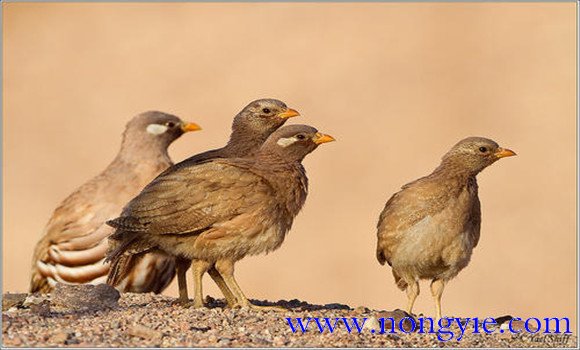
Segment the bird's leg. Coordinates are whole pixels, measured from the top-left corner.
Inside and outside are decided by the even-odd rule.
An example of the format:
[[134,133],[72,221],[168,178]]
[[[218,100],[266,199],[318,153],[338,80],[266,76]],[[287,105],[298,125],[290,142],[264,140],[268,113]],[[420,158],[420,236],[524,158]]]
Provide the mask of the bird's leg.
[[186,275],[187,270],[189,267],[191,262],[189,260],[181,258],[176,258],[176,271],[178,279],[179,294],[179,298],[176,303],[184,304],[189,301],[187,288]]
[[219,273],[215,267],[216,266],[212,266],[208,271],[208,273],[223,293],[229,307],[233,307],[237,305],[237,300],[236,298],[226,284],[223,278]]
[[237,300],[236,304],[234,306],[253,309],[263,311],[288,311],[285,309],[280,307],[272,306],[260,306],[251,304],[250,302],[243,293],[241,289],[237,283],[233,275],[234,269],[234,262],[230,260],[218,260],[215,265],[216,270],[222,277],[226,285],[232,293]]
[[233,275],[234,269],[234,265],[233,261],[227,260],[218,260],[215,265],[215,268],[222,278],[225,284],[228,289],[233,295],[236,301],[234,306],[246,306],[250,303],[241,290],[241,289],[235,280]]
[[418,281],[414,281],[410,283],[409,283],[406,290],[407,296],[408,298],[407,313],[412,314],[412,311],[414,303],[416,299],[420,292],[419,288],[419,284]]
[[434,298],[436,309],[436,314],[437,320],[441,319],[441,299],[443,292],[445,284],[445,280],[438,279],[434,279],[430,285],[433,298]]
[[210,264],[203,260],[193,260],[192,266],[192,270],[194,278],[194,299],[192,305],[195,308],[200,308],[204,306],[203,298],[202,283],[202,279],[204,274],[209,270]]

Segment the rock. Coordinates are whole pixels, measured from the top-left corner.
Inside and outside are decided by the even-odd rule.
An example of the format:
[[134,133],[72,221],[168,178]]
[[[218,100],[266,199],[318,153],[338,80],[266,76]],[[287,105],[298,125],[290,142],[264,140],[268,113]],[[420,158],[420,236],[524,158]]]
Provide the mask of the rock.
[[217,339],[219,339],[214,335],[212,334],[208,336],[207,339],[210,344],[215,344],[217,343]]
[[511,326],[514,331],[519,332],[526,332],[525,326],[525,322],[520,320],[515,320],[511,322]]
[[31,312],[37,314],[41,316],[47,316],[51,313],[50,306],[50,302],[47,300],[42,300],[40,303],[36,304],[30,304],[29,308]]
[[404,330],[409,331],[413,330],[413,322],[409,319],[413,319],[415,322],[415,331],[419,330],[419,325],[416,319],[410,314],[400,309],[397,309],[393,311],[388,311],[382,312],[377,315],[380,318],[384,318],[384,322],[385,330],[391,330],[393,326],[390,319],[392,318],[395,322],[394,326],[396,331],[402,331],[399,326],[399,322],[404,319],[402,326],[403,326]]
[[414,317],[406,312],[400,309],[396,309],[392,311],[386,311],[379,313],[380,318],[381,317],[388,318],[394,318],[395,320],[399,320],[405,317]]
[[372,332],[377,333],[380,331],[380,325],[376,317],[372,316],[368,318],[364,324],[363,329],[368,332]]
[[33,305],[38,305],[46,301],[49,301],[49,296],[47,295],[36,295],[32,294],[27,296],[22,305],[25,307],[29,307]]
[[3,314],[2,315],[2,332],[5,334],[7,332],[11,325],[11,318],[9,315]]
[[22,345],[22,341],[21,338],[17,337],[12,340],[12,344],[10,345],[14,346],[18,346]]
[[41,316],[48,316],[50,313],[50,307],[51,303],[50,302],[49,295],[36,295],[28,295],[22,304],[22,307],[29,308],[32,313],[37,314]]
[[496,323],[500,325],[513,319],[514,318],[510,315],[504,315],[506,316],[502,316],[495,319]]
[[58,283],[55,288],[52,294],[52,302],[55,306],[70,310],[87,311],[92,311],[104,309],[117,308],[120,296],[119,292],[114,288],[106,284],[92,285],[87,284],[83,285],[70,285]]
[[278,347],[286,345],[286,341],[283,336],[275,336],[273,340],[273,345]]
[[66,341],[65,339],[65,345],[75,345],[80,343],[80,340],[74,336],[73,337],[69,337]]
[[27,293],[7,293],[3,295],[2,302],[2,311],[6,311],[12,307],[18,307],[22,306],[27,297]]
[[211,327],[202,327],[194,326],[190,326],[189,329],[190,330],[203,332],[207,332],[207,331],[211,330]]
[[308,306],[308,303],[301,301],[297,299],[293,299],[289,301],[282,300],[280,303],[281,306],[284,306],[290,309],[297,308],[305,307]]
[[188,322],[180,322],[178,325],[179,328],[181,332],[186,332],[191,330],[191,324]]
[[136,324],[129,327],[128,328],[127,333],[132,336],[138,337],[149,340],[157,340],[161,339],[163,335],[162,332],[158,331],[142,325]]
[[332,303],[328,304],[325,304],[324,307],[325,309],[334,310],[348,310],[351,308],[347,305],[346,305],[338,303]]
[[370,312],[370,311],[367,307],[361,306],[359,306],[354,309],[354,314],[358,314],[358,315]]
[[218,345],[225,347],[228,347],[230,345],[231,341],[231,339],[227,338],[220,338],[218,341]]
[[48,342],[51,343],[60,344],[64,344],[67,340],[69,337],[69,333],[63,332],[59,332],[57,333],[56,333],[50,337]]

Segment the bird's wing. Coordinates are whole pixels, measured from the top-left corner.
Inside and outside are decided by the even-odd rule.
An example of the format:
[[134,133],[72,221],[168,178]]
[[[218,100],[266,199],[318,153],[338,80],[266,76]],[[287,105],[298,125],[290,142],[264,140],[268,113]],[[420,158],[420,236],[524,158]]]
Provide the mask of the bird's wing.
[[477,245],[480,239],[481,217],[481,210],[479,198],[476,196],[473,203],[473,207],[469,221],[471,225],[471,229],[470,233],[473,244],[474,249]]
[[106,268],[100,263],[106,250],[106,237],[113,231],[103,223],[120,212],[120,205],[112,203],[106,200],[98,201],[92,200],[99,190],[91,183],[87,183],[72,194],[55,210],[45,229],[45,233],[36,246],[33,256],[30,290],[34,292],[39,291],[49,291],[56,282],[84,283],[92,280],[107,273]]
[[389,199],[380,215],[377,227],[377,249],[376,253],[378,261],[382,264],[386,262],[390,265],[393,252],[395,251],[401,236],[409,228],[426,217],[435,214],[444,208],[445,202],[441,194],[441,189],[436,186],[436,184],[425,179],[421,179],[403,186],[402,190],[396,193]]
[[[121,235],[123,231],[136,233],[161,234],[179,234],[190,233],[206,229],[214,224],[227,221],[245,212],[262,203],[273,190],[264,178],[250,171],[239,163],[225,159],[219,159],[189,167],[184,167],[168,174],[157,178],[126,206],[121,217],[109,222]],[[120,238],[113,235],[113,239]]]

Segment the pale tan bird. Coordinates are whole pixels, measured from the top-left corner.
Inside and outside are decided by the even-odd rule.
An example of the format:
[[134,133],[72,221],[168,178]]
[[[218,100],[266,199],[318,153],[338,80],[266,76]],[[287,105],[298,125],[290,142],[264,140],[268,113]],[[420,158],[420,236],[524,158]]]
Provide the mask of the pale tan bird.
[[[108,255],[112,266],[109,279],[113,281],[122,274],[127,265],[121,263],[125,256],[159,249],[173,256],[199,261],[193,268],[195,286],[194,307],[203,307],[202,277],[213,265],[221,277],[220,281],[230,295],[224,294],[234,306],[261,308],[250,303],[241,290],[233,276],[235,262],[249,255],[264,253],[277,249],[283,242],[306,198],[307,192],[307,178],[300,161],[322,143],[333,141],[332,137],[317,132],[315,128],[303,125],[290,125],[275,131],[252,158],[214,159],[194,166],[182,167],[157,178],[125,207],[120,217],[107,222],[117,230],[109,239],[119,241]],[[186,288],[184,280],[178,279],[180,290]]]
[[[104,171],[81,186],[65,199],[55,210],[35,248],[32,264],[32,273],[30,285],[30,292],[50,292],[56,283],[79,284],[87,283],[96,284],[105,282],[110,265],[102,264],[107,250],[107,238],[113,231],[104,222],[118,216],[125,204],[156,176],[172,164],[167,151],[168,146],[185,132],[201,129],[197,124],[183,122],[178,117],[157,111],[151,111],[137,115],[127,124],[119,153]],[[151,255],[139,260],[132,274],[128,276],[129,282],[124,285],[123,291],[162,290],[171,280],[164,279],[156,272],[176,266],[174,259],[163,256]]]
[[397,286],[407,292],[408,301],[407,312],[411,313],[416,298],[419,294],[419,279],[431,279],[431,291],[435,301],[437,318],[441,318],[441,298],[445,284],[469,264],[473,249],[479,242],[481,217],[476,175],[485,168],[501,158],[516,155],[513,151],[499,147],[495,141],[481,137],[469,137],[459,142],[444,156],[440,165],[429,175],[407,184],[390,198],[380,216],[377,227],[378,240],[376,254],[380,264],[389,263]]

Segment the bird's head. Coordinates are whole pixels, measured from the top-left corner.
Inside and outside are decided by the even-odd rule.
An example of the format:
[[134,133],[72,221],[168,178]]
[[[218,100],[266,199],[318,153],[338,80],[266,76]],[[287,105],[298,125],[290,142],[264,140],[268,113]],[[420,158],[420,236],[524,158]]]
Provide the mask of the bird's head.
[[162,147],[168,147],[174,141],[186,132],[201,130],[201,127],[195,123],[185,122],[173,115],[157,111],[148,111],[135,116],[127,125],[125,133],[125,141],[132,143],[141,143],[154,145],[158,145]]
[[248,104],[234,119],[233,128],[235,132],[242,132],[248,135],[253,135],[257,137],[262,137],[264,141],[271,133],[280,127],[290,118],[301,115],[296,110],[289,108],[281,101],[274,99],[259,99]]
[[324,143],[330,142],[335,140],[332,136],[320,133],[316,128],[306,125],[300,125],[298,124],[285,126],[274,132],[267,140],[261,148],[260,153],[267,154],[275,154],[288,161],[301,161],[305,156],[313,151],[320,145]]
[[443,164],[452,164],[456,167],[461,167],[471,173],[476,174],[495,162],[500,159],[506,157],[514,156],[517,154],[509,149],[500,147],[494,140],[481,137],[468,137],[458,142],[443,158]]

